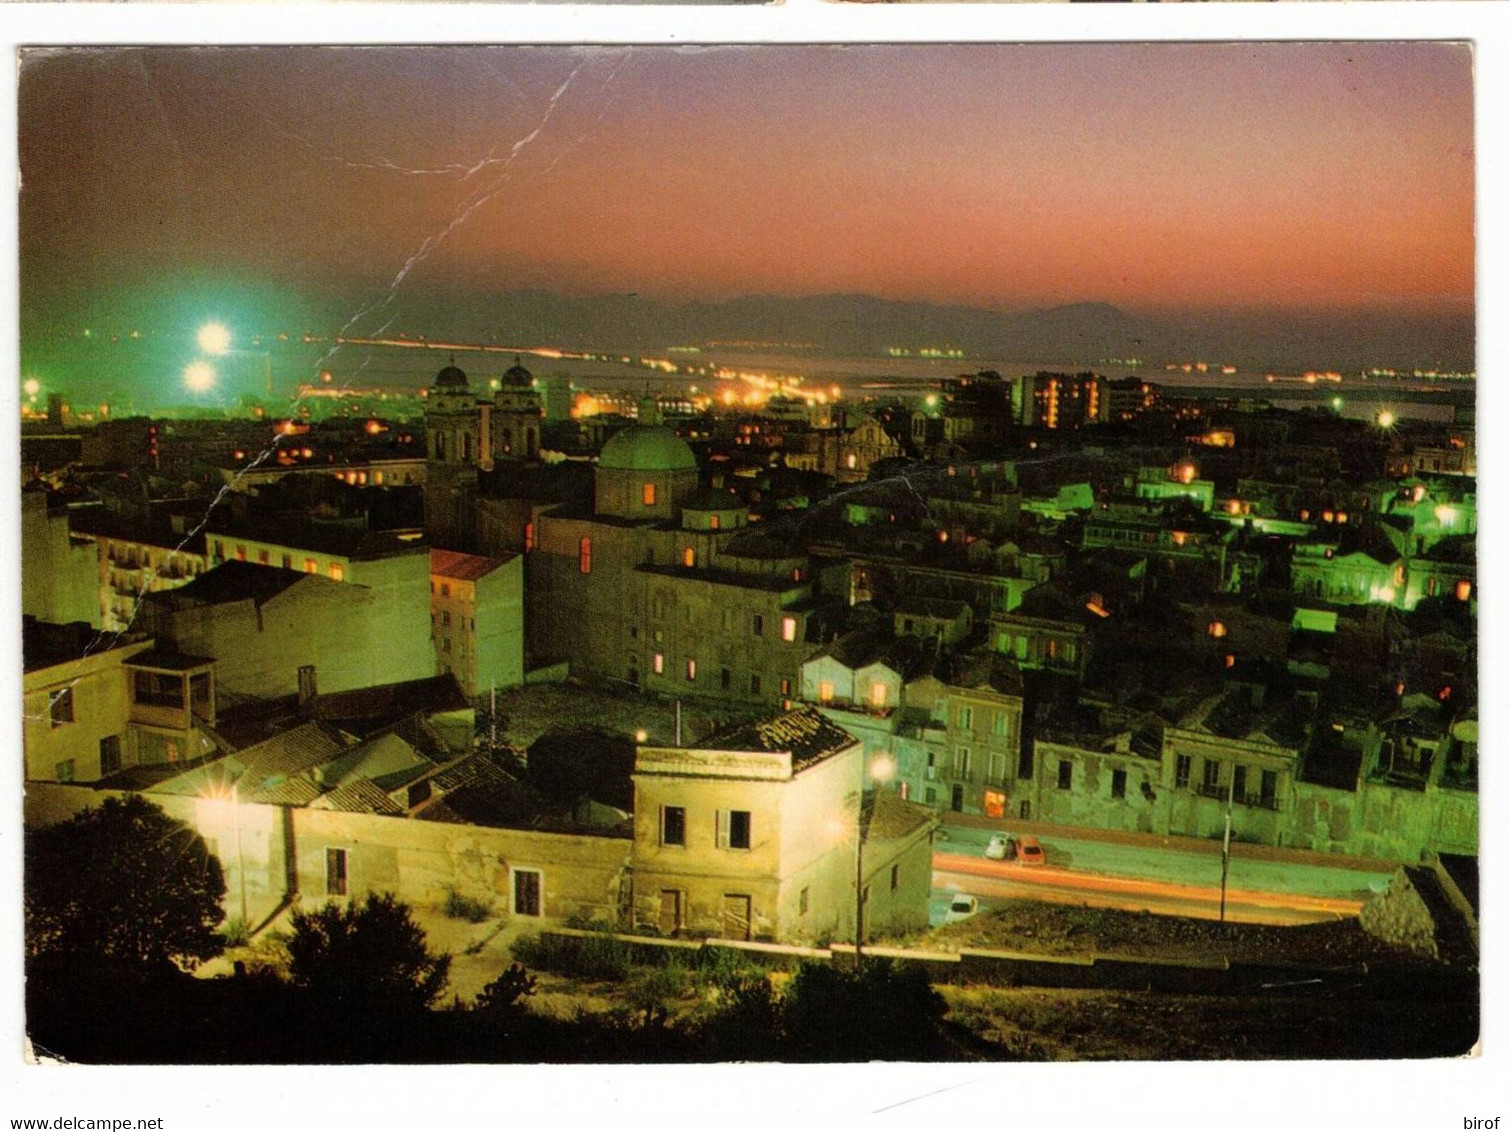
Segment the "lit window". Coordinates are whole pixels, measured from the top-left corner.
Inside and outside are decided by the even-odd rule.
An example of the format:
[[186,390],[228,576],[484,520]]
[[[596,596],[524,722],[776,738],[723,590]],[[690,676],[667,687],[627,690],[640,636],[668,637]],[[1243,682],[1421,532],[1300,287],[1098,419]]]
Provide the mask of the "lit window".
[[642,502],[644,506],[649,507],[654,506],[656,502],[656,485],[652,482],[643,483],[642,492]]
[[695,565],[695,552],[693,547],[688,546],[683,549],[682,559],[684,567],[690,568]]
[[579,544],[579,568],[581,573],[590,575],[592,568],[592,546],[590,537],[583,537]]
[[318,574],[318,563],[316,559],[310,558],[306,558],[304,564],[304,572],[308,574]]
[[292,569],[292,556],[286,553],[281,555],[281,567],[284,569]]
[[331,580],[339,582],[344,581],[344,567],[341,563],[330,563],[328,572]]
[[525,523],[524,532],[524,548],[526,552],[533,551],[535,543],[535,530],[533,522]]
[[795,617],[787,616],[782,618],[782,640],[789,642],[795,641],[797,633],[797,622]]
[[721,529],[720,528],[721,517],[717,514],[712,514],[709,518],[709,528],[715,530]]
[[1458,601],[1468,601],[1472,592],[1472,583],[1467,580],[1459,580],[1456,585],[1455,592]]
[[1227,628],[1224,623],[1218,620],[1214,620],[1208,626],[1208,633],[1212,638],[1219,639],[1227,636]]
[[662,674],[664,670],[664,655],[661,653],[654,653],[652,661],[652,669],[655,674]]
[[259,564],[265,565],[270,565],[270,552],[266,550],[263,550],[259,552],[258,558]]
[[688,658],[686,662],[686,677],[687,681],[692,682],[696,680],[696,661],[692,658]]
[[831,701],[834,697],[834,684],[830,681],[821,681],[818,686],[818,697],[821,703]]
[[237,561],[245,562],[248,558],[246,547],[242,545],[237,545],[236,547],[235,556]]
[[779,690],[780,694],[783,698],[789,696],[791,692],[791,680],[787,678],[780,679]]
[[880,682],[876,682],[872,684],[870,692],[870,701],[873,707],[881,708],[886,706],[888,695],[887,684]]

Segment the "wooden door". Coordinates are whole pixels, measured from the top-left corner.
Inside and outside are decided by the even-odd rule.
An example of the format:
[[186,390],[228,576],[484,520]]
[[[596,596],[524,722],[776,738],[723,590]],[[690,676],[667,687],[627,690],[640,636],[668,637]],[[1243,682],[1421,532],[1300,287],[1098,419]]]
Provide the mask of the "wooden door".
[[682,892],[675,890],[661,890],[660,895],[659,930],[662,936],[673,936],[682,926]]
[[725,894],[723,907],[722,934],[723,938],[748,941],[751,937],[751,897],[743,894]]

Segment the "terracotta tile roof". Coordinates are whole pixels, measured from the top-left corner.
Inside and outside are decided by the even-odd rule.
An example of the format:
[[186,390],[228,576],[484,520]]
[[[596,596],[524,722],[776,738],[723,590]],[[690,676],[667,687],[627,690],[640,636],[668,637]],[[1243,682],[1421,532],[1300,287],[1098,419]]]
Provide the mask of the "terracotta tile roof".
[[479,556],[456,551],[430,548],[430,572],[435,575],[463,581],[474,581],[487,575],[504,565],[514,556],[503,558]]
[[392,816],[402,816],[405,810],[372,781],[365,779],[356,779],[322,796],[310,803],[311,808],[335,810],[346,812],[382,814]]
[[897,793],[889,790],[876,790],[865,799],[863,823],[865,842],[872,842],[900,839],[923,828],[940,823],[941,819],[936,810],[903,800]]
[[804,707],[776,717],[745,724],[718,734],[699,743],[703,749],[713,750],[774,752],[791,752],[794,773],[814,764],[855,744],[857,740],[846,731],[827,720],[815,708]]

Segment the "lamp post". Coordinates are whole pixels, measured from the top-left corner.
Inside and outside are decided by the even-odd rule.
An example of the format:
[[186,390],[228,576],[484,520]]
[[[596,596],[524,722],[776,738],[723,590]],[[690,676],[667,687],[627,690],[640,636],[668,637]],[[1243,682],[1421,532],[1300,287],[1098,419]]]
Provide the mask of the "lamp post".
[[[864,801],[867,764],[862,750],[860,761],[859,791],[857,801],[855,866],[856,914],[855,941],[855,970],[859,972],[863,959],[865,893],[863,865],[863,847],[865,830],[864,815]],[[880,755],[870,765],[870,777],[878,783],[889,778],[894,768],[890,756]]]
[[228,789],[220,790],[213,787],[206,791],[206,796],[218,802],[229,803],[231,810],[232,827],[236,855],[241,925],[244,931],[249,930],[246,872],[240,821],[239,778],[230,783]]
[[1219,909],[1219,924],[1225,926],[1225,915],[1231,839],[1233,786],[1229,778],[1224,819],[1220,900]]

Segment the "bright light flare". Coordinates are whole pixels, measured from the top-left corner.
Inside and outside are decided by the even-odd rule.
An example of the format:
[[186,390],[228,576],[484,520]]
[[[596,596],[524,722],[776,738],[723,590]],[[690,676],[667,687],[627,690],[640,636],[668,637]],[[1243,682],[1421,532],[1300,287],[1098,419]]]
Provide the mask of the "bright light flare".
[[202,326],[198,332],[197,341],[199,348],[208,354],[216,356],[225,354],[231,348],[232,336],[228,328],[216,321]]
[[896,768],[895,760],[889,755],[881,754],[872,759],[869,765],[869,777],[876,782],[884,782],[889,780],[895,772]]
[[41,384],[36,378],[28,378],[23,384],[23,390],[28,397],[36,397],[39,393],[41,389]]
[[216,374],[214,368],[204,361],[196,361],[187,366],[184,372],[183,378],[185,386],[192,392],[202,393],[212,389],[216,381]]
[[1396,420],[1395,415],[1391,410],[1382,410],[1377,414],[1376,421],[1377,425],[1382,429],[1388,429],[1394,426]]

